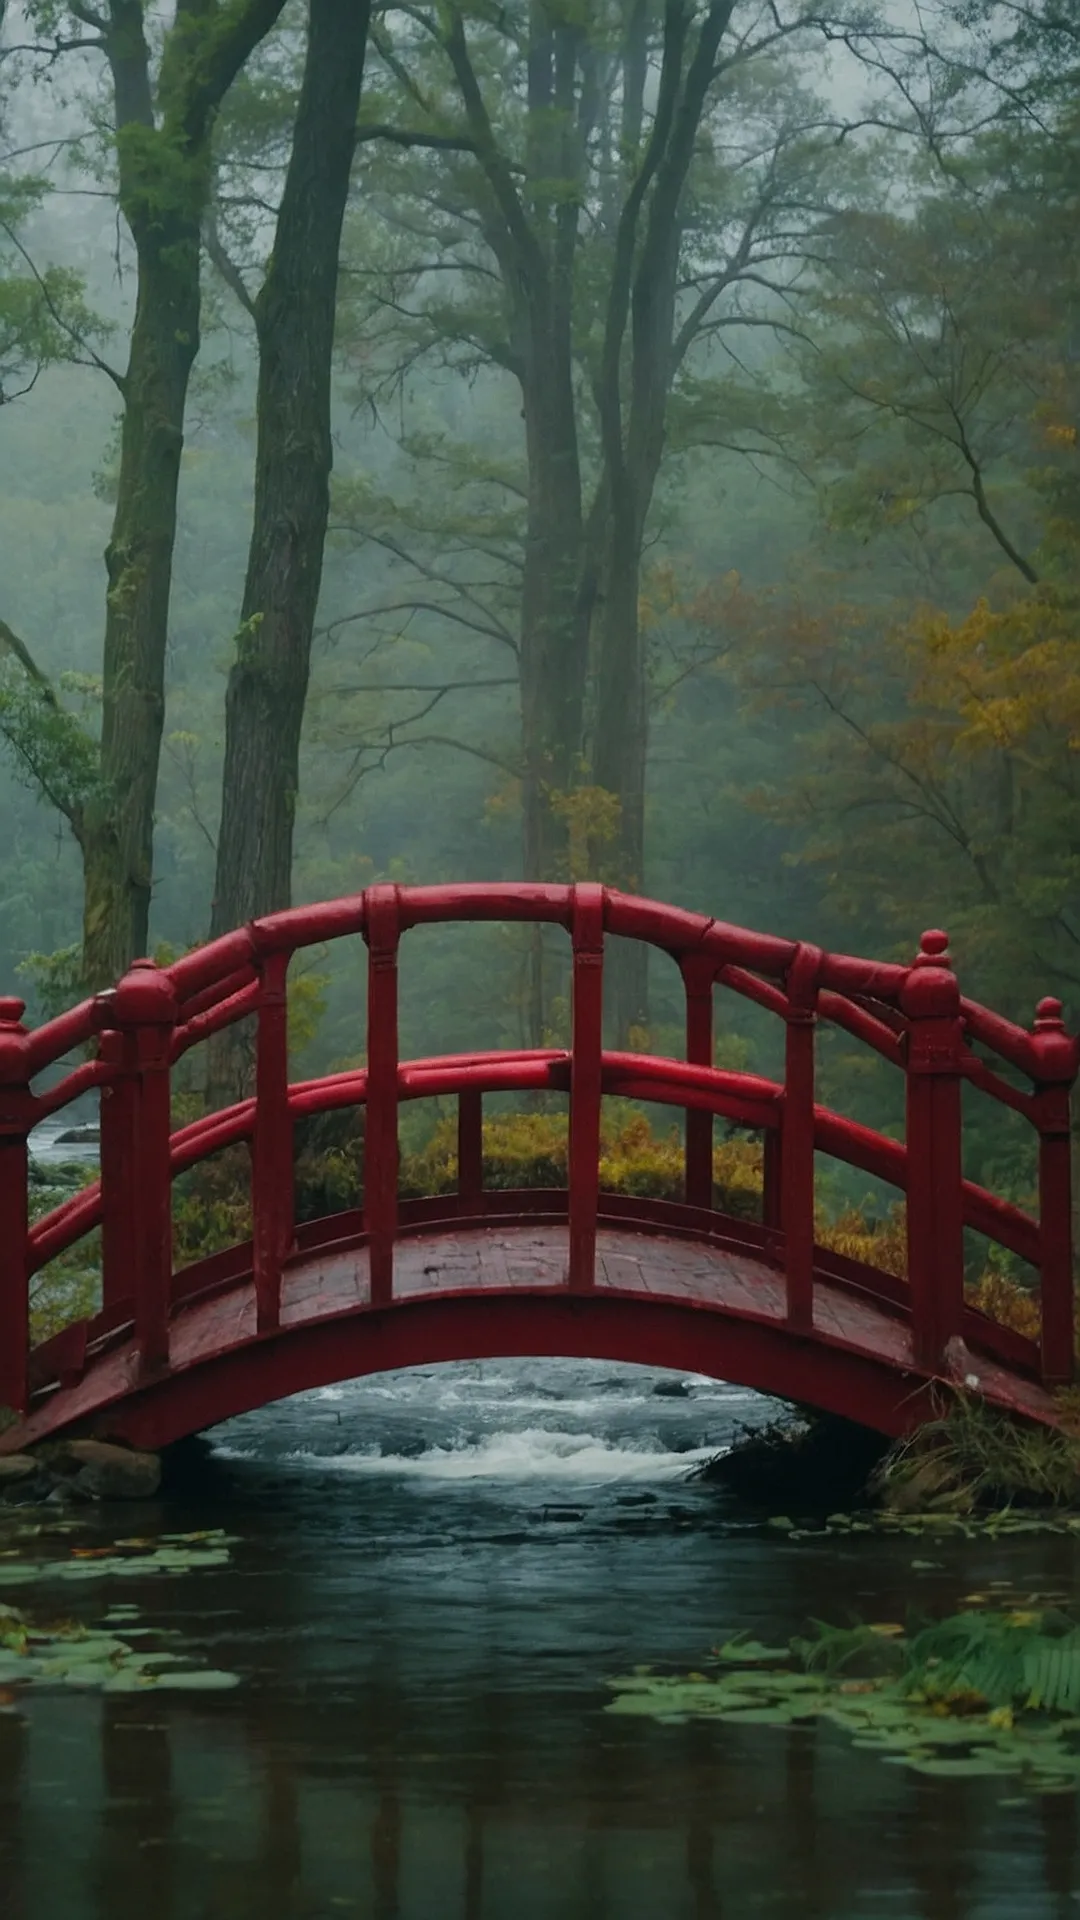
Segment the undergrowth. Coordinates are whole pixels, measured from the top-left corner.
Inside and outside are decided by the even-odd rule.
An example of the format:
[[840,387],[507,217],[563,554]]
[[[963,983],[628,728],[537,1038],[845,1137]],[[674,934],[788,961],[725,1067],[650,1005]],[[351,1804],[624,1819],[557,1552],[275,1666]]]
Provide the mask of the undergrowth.
[[1022,1422],[970,1395],[955,1391],[937,1416],[894,1444],[870,1478],[870,1494],[894,1510],[912,1512],[938,1511],[964,1513],[1013,1505],[1040,1507],[1062,1506],[1075,1502],[1080,1481],[1080,1438],[1069,1421],[1056,1429]]

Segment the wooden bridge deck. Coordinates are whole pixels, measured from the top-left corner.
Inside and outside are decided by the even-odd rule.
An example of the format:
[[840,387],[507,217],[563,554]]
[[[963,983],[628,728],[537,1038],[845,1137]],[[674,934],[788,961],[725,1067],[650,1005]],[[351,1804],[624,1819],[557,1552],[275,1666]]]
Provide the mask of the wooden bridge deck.
[[[258,1334],[254,1280],[249,1274],[173,1310],[167,1371],[148,1378],[130,1336],[88,1354],[84,1377],[39,1399],[20,1428],[0,1440],[0,1449],[83,1428],[155,1446],[290,1392],[403,1365],[527,1353],[609,1358],[697,1372],[843,1411],[889,1433],[907,1429],[929,1388],[928,1376],[914,1361],[910,1324],[894,1307],[818,1276],[815,1284],[812,1332],[794,1336],[788,1323],[785,1276],[758,1258],[684,1238],[607,1227],[598,1232],[594,1289],[576,1294],[567,1289],[567,1232],[564,1224],[495,1225],[404,1237],[395,1250],[393,1305],[372,1308],[368,1246],[334,1244],[289,1263],[283,1272],[280,1326],[274,1334]],[[1044,1388],[983,1354],[967,1353],[982,1395],[1033,1419],[1050,1418],[1053,1404]]]

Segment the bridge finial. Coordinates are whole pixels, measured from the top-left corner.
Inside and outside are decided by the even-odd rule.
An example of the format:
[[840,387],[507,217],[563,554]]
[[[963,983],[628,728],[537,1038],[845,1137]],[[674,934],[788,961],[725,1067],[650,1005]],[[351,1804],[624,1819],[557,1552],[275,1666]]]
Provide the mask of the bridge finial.
[[948,950],[948,934],[940,929],[929,929],[922,934],[918,953],[913,960],[900,995],[901,1010],[911,1019],[954,1017],[959,1014],[959,989]]
[[952,962],[948,951],[949,935],[941,929],[930,929],[921,934],[919,951],[912,964],[916,968],[935,967],[952,970]]
[[1054,996],[1045,996],[1037,1004],[1033,1030],[1036,1034],[1045,1033],[1065,1033],[1066,1029],[1063,1017],[1063,1002]]
[[1062,1001],[1054,996],[1045,996],[1037,1004],[1032,1034],[1037,1063],[1037,1080],[1043,1084],[1069,1084],[1076,1078],[1080,1042],[1068,1033],[1063,1016]]
[[115,989],[110,1012],[116,1026],[121,1028],[143,1026],[169,1026],[174,1023],[177,1013],[176,993],[168,973],[149,958],[140,958],[133,961]]
[[22,1022],[26,1004],[15,996],[0,996],[0,1085],[22,1085],[27,1079],[25,1053],[28,1036]]

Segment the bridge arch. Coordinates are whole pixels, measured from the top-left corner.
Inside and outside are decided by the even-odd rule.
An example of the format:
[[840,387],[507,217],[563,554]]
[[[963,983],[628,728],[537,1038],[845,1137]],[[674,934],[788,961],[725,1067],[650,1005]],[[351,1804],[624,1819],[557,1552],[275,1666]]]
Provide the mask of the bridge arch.
[[[1030,1033],[962,996],[941,933],[926,933],[911,967],[851,958],[584,884],[372,889],[351,898],[270,916],[162,968],[139,961],[115,989],[28,1033],[19,1001],[0,1000],[0,1398],[20,1419],[0,1439],[6,1451],[43,1434],[81,1429],[169,1439],[304,1386],[413,1361],[561,1351],[677,1365],[848,1413],[890,1433],[924,1416],[935,1379],[955,1378],[1036,1418],[1054,1418],[1050,1390],[1073,1377],[1069,1098],[1078,1056],[1056,1001],[1043,1000]],[[399,1058],[396,962],[406,932],[445,920],[548,922],[569,931],[572,957],[572,1045],[566,1047]],[[368,946],[368,1056],[363,1068],[289,1084],[285,980],[294,952],[359,932]],[[686,989],[685,1059],[607,1049],[603,1039],[603,953],[608,935],[645,940],[672,956]],[[495,1092],[564,1091],[571,1124],[566,1187],[550,1193],[494,1194],[483,1186],[483,1100]],[[816,1239],[815,1155],[822,1152],[890,1182],[905,1199],[909,1271],[900,1277],[838,1257]],[[251,1144],[253,1241],[176,1271],[170,1233],[170,1185],[177,1174],[238,1140]],[[683,1198],[665,1202],[602,1192],[599,1176],[601,1100],[614,1093],[686,1114]],[[366,1112],[363,1206],[318,1223],[295,1222],[292,1137],[298,1117],[354,1105]],[[34,1124],[93,1088],[101,1092],[101,1178],[31,1227],[27,1220],[28,1138]],[[818,1103],[815,1086],[815,1031],[821,1020],[837,1025],[905,1077],[906,1136],[896,1141]],[[1038,1139],[1038,1217],[963,1177],[963,1085],[1019,1113]],[[252,1096],[176,1131],[170,1121],[170,1072],[187,1049],[249,1014],[258,1022]],[[972,1311],[964,1299],[964,1232],[972,1227],[1028,1261],[1038,1276],[1042,1335],[1036,1345]],[[459,1112],[457,1193],[406,1203],[397,1192],[400,1105],[433,1094],[454,1097]],[[103,1237],[101,1310],[36,1348],[29,1341],[29,1286],[42,1265],[98,1227]],[[780,1082],[713,1066],[713,1002],[717,987],[750,1000],[782,1022],[785,1068]],[[711,1171],[716,1116],[761,1133],[765,1160],[760,1220],[738,1220],[717,1209]],[[50,1087],[36,1084],[80,1047],[90,1054]],[[526,1272],[530,1245],[542,1248],[536,1274]]]

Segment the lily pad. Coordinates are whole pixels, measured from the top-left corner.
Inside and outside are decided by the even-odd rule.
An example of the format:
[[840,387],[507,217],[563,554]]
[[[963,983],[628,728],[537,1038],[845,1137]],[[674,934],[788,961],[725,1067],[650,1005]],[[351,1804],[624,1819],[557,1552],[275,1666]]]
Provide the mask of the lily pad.
[[188,1672],[177,1672],[158,1676],[155,1683],[159,1689],[195,1691],[220,1691],[232,1689],[240,1684],[239,1675],[221,1670],[205,1669],[196,1669]]

